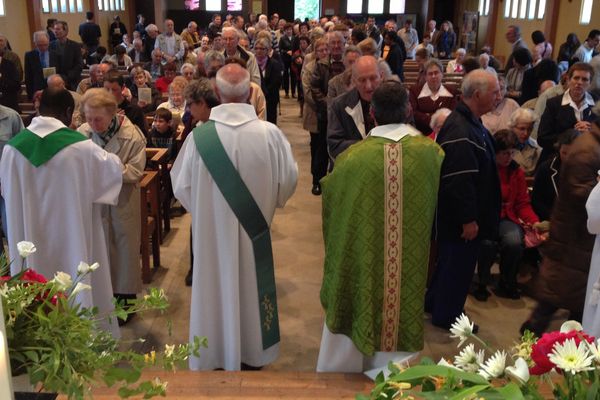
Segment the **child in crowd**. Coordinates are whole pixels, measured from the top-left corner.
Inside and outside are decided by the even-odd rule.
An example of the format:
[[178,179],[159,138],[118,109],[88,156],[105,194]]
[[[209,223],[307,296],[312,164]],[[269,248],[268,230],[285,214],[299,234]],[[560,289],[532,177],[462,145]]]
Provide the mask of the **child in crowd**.
[[149,147],[162,148],[168,148],[169,158],[170,161],[174,161],[176,154],[175,142],[176,132],[171,123],[172,119],[172,112],[164,108],[158,108],[156,112],[149,137],[150,139]]

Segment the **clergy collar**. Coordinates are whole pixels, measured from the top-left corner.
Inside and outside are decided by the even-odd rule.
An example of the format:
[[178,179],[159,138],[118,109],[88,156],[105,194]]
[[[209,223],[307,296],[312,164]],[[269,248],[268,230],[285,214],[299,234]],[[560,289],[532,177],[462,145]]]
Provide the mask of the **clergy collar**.
[[243,103],[227,103],[218,106],[211,109],[210,118],[208,119],[230,126],[238,126],[246,123],[250,121],[258,119],[254,108],[252,105]]
[[55,118],[51,117],[42,116],[34,117],[31,123],[27,128],[30,131],[40,137],[43,138],[51,133],[63,128],[67,128],[61,121]]
[[563,106],[568,105],[572,105],[578,108],[579,109],[583,109],[587,108],[586,106],[594,107],[595,103],[593,98],[589,92],[585,92],[583,103],[581,107],[578,107],[572,99],[570,95],[570,89],[567,89],[564,93],[562,98],[561,105]]
[[[427,83],[425,83],[418,97],[418,98],[427,97],[433,97],[433,94],[430,88]],[[435,100],[439,97],[454,97],[442,84],[436,94],[438,96],[433,100]]]
[[377,126],[371,130],[369,136],[376,137],[380,137],[395,141],[396,142],[400,141],[402,138],[408,135],[413,136],[417,136],[422,134],[420,132],[410,125],[406,124],[389,124]]

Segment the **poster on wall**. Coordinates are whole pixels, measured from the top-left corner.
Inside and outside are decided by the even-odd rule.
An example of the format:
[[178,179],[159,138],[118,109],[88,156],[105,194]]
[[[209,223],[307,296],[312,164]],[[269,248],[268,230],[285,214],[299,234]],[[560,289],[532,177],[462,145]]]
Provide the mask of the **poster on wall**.
[[186,10],[198,10],[200,6],[199,4],[199,0],[185,0],[184,2],[184,6]]
[[479,21],[479,11],[464,11],[463,16],[460,45],[462,47],[467,51],[467,54],[476,54],[477,40]]

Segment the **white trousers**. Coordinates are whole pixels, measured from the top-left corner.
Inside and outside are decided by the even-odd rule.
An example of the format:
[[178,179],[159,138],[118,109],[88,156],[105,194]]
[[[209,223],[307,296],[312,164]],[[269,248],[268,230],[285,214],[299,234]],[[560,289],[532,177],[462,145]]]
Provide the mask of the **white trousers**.
[[333,334],[324,323],[322,339],[319,354],[317,366],[317,372],[335,372],[358,373],[363,372],[373,380],[379,372],[384,371],[386,377],[389,373],[387,366],[390,361],[401,364],[407,363],[418,356],[419,352],[375,352],[373,356],[365,356],[358,350],[350,338],[342,334]]

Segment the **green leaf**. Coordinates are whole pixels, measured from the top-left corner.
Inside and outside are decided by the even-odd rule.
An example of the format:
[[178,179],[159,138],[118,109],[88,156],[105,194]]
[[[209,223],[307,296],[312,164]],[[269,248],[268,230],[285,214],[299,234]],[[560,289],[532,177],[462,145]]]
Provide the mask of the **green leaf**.
[[25,351],[25,354],[29,360],[30,360],[35,364],[37,364],[39,361],[39,357],[37,352],[33,351]]
[[600,387],[600,382],[596,381],[588,388],[586,399],[588,400],[592,400],[596,399],[598,393],[599,385]]
[[451,377],[478,385],[489,385],[488,381],[480,375],[473,373],[469,373],[452,368],[438,365],[419,365],[410,368],[396,375],[390,377],[391,380],[399,382],[425,378],[425,377],[434,376]]
[[491,385],[488,384],[486,385],[476,385],[465,389],[459,392],[450,398],[449,400],[462,400],[468,398],[477,393],[486,389]]
[[525,399],[520,389],[516,384],[511,382],[504,386],[496,389],[501,395],[502,393],[503,398],[507,400],[521,400]]

